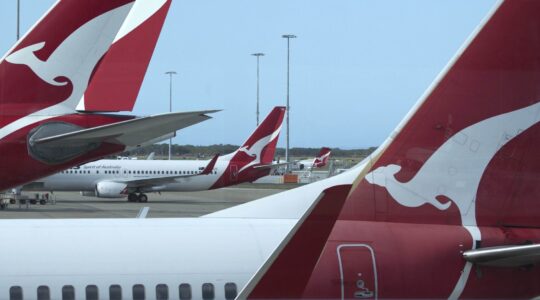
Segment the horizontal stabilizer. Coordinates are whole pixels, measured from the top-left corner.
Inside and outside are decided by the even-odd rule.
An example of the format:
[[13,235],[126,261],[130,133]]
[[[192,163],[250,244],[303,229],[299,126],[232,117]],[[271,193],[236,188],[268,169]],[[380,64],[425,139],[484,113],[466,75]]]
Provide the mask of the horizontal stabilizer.
[[219,157],[219,154],[216,154],[210,161],[208,164],[200,174],[203,175],[207,175],[211,173],[212,172]]
[[324,190],[299,220],[286,237],[265,262],[240,293],[237,299],[297,299],[301,298],[306,285],[320,256],[348,195],[352,185],[339,185]]
[[294,163],[292,162],[288,162],[290,163],[285,162],[283,163],[273,163],[269,164],[259,165],[252,167],[255,169],[272,168],[277,168],[288,165],[292,165]]
[[497,267],[518,267],[535,264],[540,262],[540,244],[534,244],[530,245],[507,246],[483,248],[467,251],[463,253],[464,259],[477,265]]
[[163,114],[129,120],[107,125],[84,129],[52,136],[36,138],[29,141],[34,145],[48,145],[53,146],[86,144],[90,142],[104,142],[125,145],[129,147],[137,146],[155,138],[160,137],[180,129],[202,122],[211,118],[206,114],[217,112],[217,110],[211,110],[207,111],[185,112]]

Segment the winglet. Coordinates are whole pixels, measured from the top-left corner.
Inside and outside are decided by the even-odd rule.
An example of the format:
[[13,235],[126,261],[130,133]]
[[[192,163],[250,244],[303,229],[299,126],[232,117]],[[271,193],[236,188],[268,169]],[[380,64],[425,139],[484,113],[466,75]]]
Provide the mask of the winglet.
[[206,175],[211,174],[211,173],[214,168],[217,161],[219,157],[219,154],[216,154],[210,161],[208,164],[201,173],[201,175]]
[[286,237],[265,262],[240,293],[237,299],[296,299],[301,298],[305,287],[319,258],[344,204],[352,185],[338,185],[324,190],[293,228]]

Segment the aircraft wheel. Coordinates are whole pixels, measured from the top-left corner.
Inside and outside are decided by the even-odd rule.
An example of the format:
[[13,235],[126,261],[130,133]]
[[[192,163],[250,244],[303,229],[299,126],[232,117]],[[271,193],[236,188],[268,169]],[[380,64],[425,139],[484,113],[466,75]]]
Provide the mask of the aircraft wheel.
[[31,199],[30,202],[30,204],[34,205],[37,204],[37,200],[35,199]]
[[46,200],[42,199],[39,201],[40,205],[44,205],[48,202]]
[[138,198],[139,198],[139,202],[148,202],[148,198],[146,194],[143,194],[141,193]]
[[135,193],[132,193],[128,194],[128,202],[137,202],[138,200],[138,198],[136,194]]

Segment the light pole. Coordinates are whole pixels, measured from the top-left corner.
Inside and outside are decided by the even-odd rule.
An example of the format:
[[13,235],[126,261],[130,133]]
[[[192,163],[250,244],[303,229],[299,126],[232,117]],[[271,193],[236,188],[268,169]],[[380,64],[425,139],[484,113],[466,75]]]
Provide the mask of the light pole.
[[266,55],[263,53],[254,53],[250,55],[257,57],[257,93],[256,112],[256,121],[257,127],[259,124],[259,77],[260,79],[259,72],[259,59],[260,57]]
[[[178,74],[174,71],[169,71],[165,73],[165,74],[169,75],[170,79],[170,88],[169,111],[172,112],[172,76]],[[171,160],[171,156],[172,140],[172,136],[169,140],[169,146],[168,159]]]
[[20,0],[17,0],[17,33],[16,31],[17,36],[17,40],[19,40],[20,36]]
[[291,34],[285,34],[287,35],[282,35],[282,38],[286,38],[287,40],[287,83],[286,106],[286,149],[285,158],[287,163],[286,165],[286,169],[287,173],[288,173],[290,169],[289,162],[289,130],[290,132],[289,126],[289,113],[290,109],[289,102],[289,91],[290,67],[289,69],[290,63],[290,39],[295,38],[296,38],[296,36]]

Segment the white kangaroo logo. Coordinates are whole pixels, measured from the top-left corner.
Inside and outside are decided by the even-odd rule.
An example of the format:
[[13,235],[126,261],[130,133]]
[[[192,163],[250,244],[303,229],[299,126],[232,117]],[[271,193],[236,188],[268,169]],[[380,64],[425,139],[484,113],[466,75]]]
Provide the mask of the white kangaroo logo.
[[248,168],[254,165],[261,163],[262,149],[276,138],[277,138],[279,134],[281,129],[281,124],[278,129],[271,134],[262,138],[250,146],[244,146],[237,150],[237,152],[244,152],[249,156],[254,157],[254,160],[246,165],[240,169],[238,173],[239,173]]
[[123,21],[131,8],[131,3],[105,13],[89,21],[70,34],[51,54],[44,62],[34,54],[45,46],[46,42],[37,43],[15,51],[6,57],[6,61],[13,64],[26,65],[42,80],[54,86],[63,86],[68,83],[58,81],[58,77],[64,77],[73,83],[73,89],[71,95],[61,103],[62,107],[49,107],[54,111],[46,112],[50,114],[59,113],[72,113],[87,87],[91,75],[97,63],[110,47],[110,43],[118,31]]
[[403,183],[396,180],[394,175],[402,168],[398,165],[392,164],[378,168],[365,176],[366,180],[370,183],[385,187],[391,196],[401,205],[409,207],[416,207],[426,204],[430,204],[441,210],[445,210],[451,205],[450,201],[443,203],[436,199],[442,196],[446,197],[456,204],[460,212],[463,226],[476,226],[475,203],[478,187],[483,174],[488,164],[499,150],[508,142],[535,124],[540,121],[540,102],[524,108],[492,117],[463,129],[448,140],[427,160],[415,176],[409,182]]
[[91,74],[100,58],[106,53],[133,4],[129,3],[105,13],[84,24],[65,39],[45,61],[38,59],[34,53],[45,46],[45,42],[37,43],[18,50],[7,56],[5,60],[12,64],[26,65],[42,80],[54,86],[65,86],[67,82],[56,81],[60,77],[65,77],[74,85],[71,95],[61,102],[45,108],[18,119],[1,128],[0,129],[0,139],[19,129],[39,121],[46,120],[55,116],[74,113],[78,103],[87,87]]
[[22,64],[26,65],[40,78],[51,85],[58,86],[63,86],[67,84],[67,82],[59,82],[55,79],[66,74],[65,70],[61,69],[62,65],[61,60],[59,55],[57,55],[58,51],[54,52],[47,61],[42,61],[36,57],[35,52],[40,50],[45,46],[45,42],[41,42],[21,49],[13,53],[6,58],[6,61],[15,64]]

